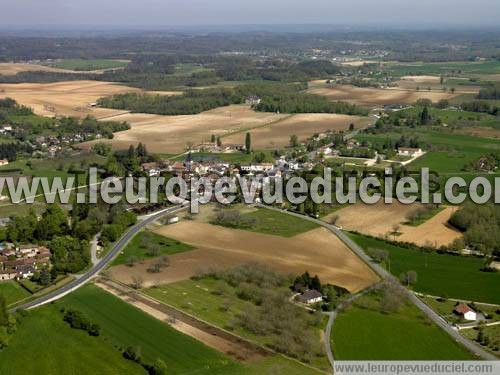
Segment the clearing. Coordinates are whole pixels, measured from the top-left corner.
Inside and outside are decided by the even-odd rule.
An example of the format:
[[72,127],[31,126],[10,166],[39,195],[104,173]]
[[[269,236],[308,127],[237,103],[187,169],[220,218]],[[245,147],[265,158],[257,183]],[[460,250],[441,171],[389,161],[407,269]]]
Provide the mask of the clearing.
[[[303,141],[309,137],[317,133],[322,133],[328,130],[331,130],[336,132],[349,130],[349,124],[354,124],[356,129],[364,127],[370,123],[371,119],[367,117],[354,116],[334,114],[324,114],[299,114],[288,117],[280,121],[274,122],[267,126],[258,127],[250,131],[252,138],[252,147],[256,149],[272,149],[281,148],[289,145],[290,137],[293,134],[297,135],[300,141]],[[245,132],[224,138],[223,142],[244,144]]]
[[377,106],[393,104],[411,104],[420,99],[429,99],[435,103],[442,99],[449,99],[459,94],[454,94],[441,92],[394,89],[362,88],[349,85],[337,85],[331,86],[326,84],[325,81],[312,81],[310,85],[309,93],[324,96],[333,101],[343,101],[366,106]]
[[176,224],[159,227],[156,232],[167,237],[186,243],[196,248],[195,250],[169,256],[170,265],[164,272],[156,273],[146,272],[152,261],[130,267],[123,265],[112,267],[109,271],[112,278],[130,285],[134,277],[142,277],[145,287],[188,279],[200,271],[212,268],[223,269],[250,262],[266,264],[284,272],[300,274],[307,270],[312,274],[318,274],[323,282],[341,286],[353,292],[366,288],[379,279],[368,266],[355,255],[335,236],[324,228],[319,228],[288,238],[236,229],[231,229],[195,221],[184,221]]
[[[447,207],[428,220],[417,226],[406,225],[402,224],[408,221],[407,216],[422,207],[421,203],[408,204],[404,204],[396,200],[391,204],[385,204],[382,199],[379,203],[372,205],[365,204],[361,202],[338,210],[332,214],[325,217],[324,220],[328,222],[334,216],[338,217],[336,224],[346,230],[351,231],[355,231],[360,233],[377,237],[393,239],[399,241],[410,242],[420,246],[429,246],[439,247],[443,245],[449,245],[455,240],[462,237],[461,233],[451,228],[447,224],[448,220],[457,208],[453,207]],[[398,230],[399,234],[393,235],[395,226],[399,226]]]

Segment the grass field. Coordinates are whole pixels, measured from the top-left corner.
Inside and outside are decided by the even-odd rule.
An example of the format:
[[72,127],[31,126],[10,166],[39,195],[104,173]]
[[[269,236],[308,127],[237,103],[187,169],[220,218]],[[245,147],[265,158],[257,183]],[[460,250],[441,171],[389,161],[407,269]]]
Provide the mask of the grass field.
[[0,295],[3,295],[6,301],[7,305],[12,304],[25,298],[31,295],[15,281],[4,281],[0,283]]
[[371,295],[361,297],[353,306],[337,317],[332,333],[332,341],[335,358],[342,360],[466,360],[474,358],[463,348],[458,346],[448,335],[426,319],[416,307],[408,303],[404,305],[398,312],[384,314],[378,311],[376,297]]
[[[489,351],[495,355],[500,358],[500,325],[493,326],[483,327],[484,332],[484,336],[488,338],[489,342],[489,346],[483,346],[484,349]],[[476,340],[478,336],[478,330],[474,329],[461,330],[460,332],[462,335],[472,340]]]
[[406,271],[413,270],[417,272],[418,279],[414,289],[419,292],[437,296],[445,296],[470,301],[500,304],[500,295],[497,290],[500,283],[500,273],[480,272],[484,260],[477,258],[456,256],[436,253],[426,253],[418,250],[404,249],[387,243],[383,241],[352,234],[351,238],[369,253],[373,249],[382,249],[388,251],[390,255],[390,272],[397,276]]
[[87,71],[100,70],[122,68],[126,67],[128,64],[128,62],[122,60],[102,59],[64,59],[57,62],[53,65],[57,68],[79,71]]
[[158,245],[159,254],[153,255],[148,254],[148,249],[143,247],[142,244],[145,232],[141,232],[135,236],[113,262],[112,265],[126,264],[128,257],[134,256],[138,258],[138,260],[148,259],[158,257],[164,255],[170,255],[182,252],[193,250],[194,247],[169,238],[150,232],[150,244]]
[[390,71],[392,75],[396,76],[421,75],[437,75],[449,73],[453,71],[460,75],[496,74],[500,73],[500,61],[484,61],[482,62],[455,62],[433,63],[420,63],[404,64],[402,63],[387,65],[386,69]]
[[166,324],[148,315],[95,286],[89,285],[64,298],[59,304],[82,311],[91,320],[101,326],[103,336],[107,337],[111,344],[121,348],[125,348],[130,345],[139,348],[144,359],[150,363],[159,358],[163,359],[171,373],[217,373],[227,369],[234,369],[237,364],[220,354],[193,339],[178,332],[171,328]]
[[264,209],[259,209],[242,214],[243,217],[255,219],[255,224],[251,226],[248,230],[255,232],[281,236],[284,237],[291,237],[320,227],[316,224],[293,216],[278,212]]
[[140,366],[124,359],[119,351],[112,347],[111,343],[103,337],[91,337],[84,331],[72,329],[63,321],[63,317],[55,305],[49,305],[30,312],[18,325],[18,329],[6,349],[0,352],[0,373],[4,375],[27,374],[80,374],[85,373],[112,374],[147,374]]

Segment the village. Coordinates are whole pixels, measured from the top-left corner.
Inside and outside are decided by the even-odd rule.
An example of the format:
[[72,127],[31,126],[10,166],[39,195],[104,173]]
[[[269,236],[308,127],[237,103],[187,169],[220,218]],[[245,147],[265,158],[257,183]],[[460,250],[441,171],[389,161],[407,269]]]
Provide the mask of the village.
[[35,273],[45,267],[50,267],[50,261],[51,253],[49,249],[44,246],[29,244],[19,245],[17,246],[12,243],[7,243],[0,245],[0,282],[11,280],[15,280],[19,281],[33,277]]

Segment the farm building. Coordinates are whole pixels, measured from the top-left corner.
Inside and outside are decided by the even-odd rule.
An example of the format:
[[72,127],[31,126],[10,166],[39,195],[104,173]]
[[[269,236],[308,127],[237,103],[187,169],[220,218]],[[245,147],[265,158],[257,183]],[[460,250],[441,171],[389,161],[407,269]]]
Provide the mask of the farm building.
[[245,104],[253,106],[260,104],[261,100],[262,99],[256,96],[250,96],[245,99]]
[[464,319],[470,321],[474,321],[477,319],[477,315],[475,311],[473,310],[467,305],[463,303],[460,303],[456,305],[454,309],[454,313],[460,316]]
[[423,155],[423,153],[422,149],[418,148],[408,148],[400,147],[398,150],[398,155],[400,156],[417,157]]
[[297,300],[302,303],[308,304],[312,304],[320,302],[324,299],[321,293],[316,290],[308,290],[304,292],[304,293],[297,297]]

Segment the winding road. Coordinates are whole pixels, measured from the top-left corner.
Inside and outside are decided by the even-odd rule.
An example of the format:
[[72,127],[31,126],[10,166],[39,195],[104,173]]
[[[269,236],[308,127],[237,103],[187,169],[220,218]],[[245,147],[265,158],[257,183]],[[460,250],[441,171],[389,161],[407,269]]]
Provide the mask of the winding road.
[[37,299],[14,308],[13,311],[20,309],[31,309],[51,302],[61,298],[86,284],[93,278],[99,274],[123,249],[127,244],[137,233],[148,225],[161,218],[162,216],[179,212],[186,209],[186,205],[180,205],[162,210],[146,216],[136,224],[128,229],[122,237],[117,241],[109,252],[96,264],[88,271],[82,275],[78,276],[77,279],[66,285]]
[[[494,355],[484,350],[482,347],[459,334],[458,330],[450,325],[438,314],[422,301],[411,291],[404,287],[409,300],[420,309],[423,313],[448,334],[458,343],[466,347],[469,351],[486,360],[499,360]],[[327,229],[334,234],[373,270],[383,279],[394,279],[394,276],[388,272],[385,268],[376,263],[365,253],[363,249],[352,240],[341,230],[337,227],[317,219],[292,212],[279,209],[260,204],[256,204],[257,207],[263,208],[276,211],[297,217],[306,220],[310,221]],[[333,358],[330,353],[329,357]]]

